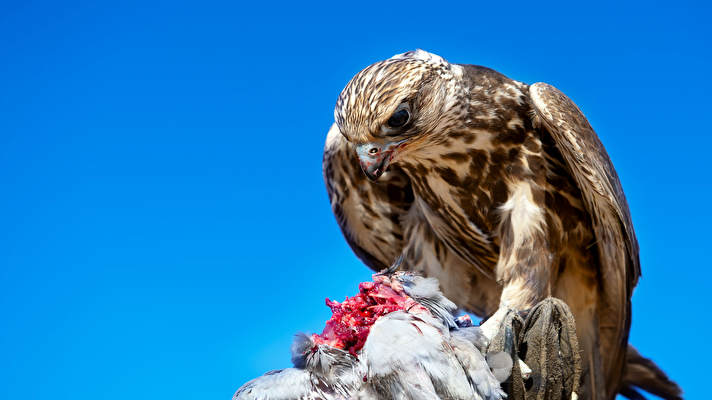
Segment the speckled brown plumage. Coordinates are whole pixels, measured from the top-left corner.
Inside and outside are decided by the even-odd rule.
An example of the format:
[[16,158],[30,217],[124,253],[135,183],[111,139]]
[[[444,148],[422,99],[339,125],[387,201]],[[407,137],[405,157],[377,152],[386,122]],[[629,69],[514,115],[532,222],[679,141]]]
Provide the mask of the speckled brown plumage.
[[[447,296],[481,316],[491,315],[501,305],[526,310],[549,295],[564,299],[575,314],[586,365],[584,398],[613,398],[618,391],[625,360],[630,319],[630,296],[640,274],[637,244],[625,198],[613,166],[597,136],[574,103],[552,86],[540,83],[529,86],[485,67],[451,64],[433,54],[419,51],[406,53],[370,66],[355,76],[339,96],[324,155],[324,174],[333,210],[347,240],[358,256],[373,269],[381,269],[403,254],[406,268],[439,278]],[[356,147],[373,145],[381,149],[393,142],[402,143],[389,157],[390,169],[375,182],[368,181],[360,170]],[[404,103],[411,114],[407,124],[395,130],[386,125],[390,115]]]

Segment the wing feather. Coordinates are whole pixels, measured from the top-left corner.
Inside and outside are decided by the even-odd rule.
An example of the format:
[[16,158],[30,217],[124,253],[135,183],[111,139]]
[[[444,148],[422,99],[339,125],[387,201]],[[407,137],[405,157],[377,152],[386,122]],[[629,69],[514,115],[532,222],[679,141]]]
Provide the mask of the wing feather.
[[627,202],[617,174],[607,153],[595,132],[578,107],[566,96],[553,86],[543,83],[534,83],[529,90],[536,114],[535,121],[541,123],[552,136],[580,190],[596,236],[604,309],[599,310],[601,328],[617,330],[612,342],[602,343],[603,351],[620,352],[619,357],[614,357],[621,366],[624,358],[628,332],[630,325],[630,298],[640,276],[639,250]]

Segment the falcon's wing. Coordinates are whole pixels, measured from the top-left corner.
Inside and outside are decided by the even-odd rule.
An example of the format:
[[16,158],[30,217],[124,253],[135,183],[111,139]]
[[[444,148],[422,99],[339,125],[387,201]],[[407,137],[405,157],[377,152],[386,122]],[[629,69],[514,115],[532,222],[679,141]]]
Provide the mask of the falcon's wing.
[[333,124],[327,136],[324,152],[323,165],[324,177],[333,212],[341,229],[349,244],[358,257],[371,268],[378,271],[390,266],[402,252],[404,231],[401,222],[413,201],[413,194],[409,180],[401,170],[393,166],[376,182],[369,181],[361,170],[353,147],[341,134],[336,124]]
[[[632,225],[630,213],[619,179],[608,155],[596,134],[578,107],[566,96],[553,86],[543,83],[536,83],[530,86],[529,91],[538,119],[553,138],[581,192],[595,232],[600,268],[600,281],[603,287],[604,300],[612,308],[599,311],[602,327],[611,324],[621,330],[618,337],[619,343],[609,343],[610,346],[621,347],[624,355],[628,329],[630,322],[630,297],[640,275],[639,254],[638,244]],[[619,351],[615,348],[607,348],[612,351]],[[614,310],[622,310],[619,314]]]
[[617,174],[607,153],[595,132],[577,106],[566,96],[553,86],[543,83],[536,83],[530,87],[530,94],[537,113],[555,141],[582,192],[587,210],[591,216],[603,264],[606,269],[604,276],[619,276],[624,278],[629,295],[640,276],[639,249],[632,223],[629,208]]

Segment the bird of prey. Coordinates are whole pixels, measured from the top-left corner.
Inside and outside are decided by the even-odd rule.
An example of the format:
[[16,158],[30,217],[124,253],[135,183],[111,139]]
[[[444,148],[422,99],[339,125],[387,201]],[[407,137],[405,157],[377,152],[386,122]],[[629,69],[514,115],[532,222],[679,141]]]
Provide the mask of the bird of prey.
[[543,83],[528,85],[481,66],[454,64],[432,53],[417,49],[368,66],[351,79],[339,96],[335,108],[335,122],[327,135],[323,162],[324,176],[333,212],[351,248],[371,269],[380,270],[402,255],[405,268],[440,280],[444,293],[462,307],[488,319],[482,326],[486,336],[497,332],[508,309],[525,312],[549,295],[564,300],[573,312],[584,359],[583,399],[613,399],[618,392],[638,397],[637,386],[666,398],[680,398],[680,389],[652,362],[627,345],[631,318],[631,295],[640,275],[638,245],[624,193],[609,156],[588,121],[574,103],[554,86]]
[[443,296],[435,279],[422,277],[403,272],[398,272],[392,275],[374,275],[374,281],[361,283],[359,294],[341,303],[327,300],[333,314],[321,335],[297,335],[292,346],[292,360],[295,367],[270,372],[245,384],[235,394],[232,400],[344,400],[349,399],[372,400],[434,400],[441,399],[464,400],[501,400],[506,397],[499,384],[509,376],[512,366],[512,359],[504,353],[490,354],[486,359],[481,352],[488,345],[479,328],[467,323],[470,319],[454,318],[455,304]]

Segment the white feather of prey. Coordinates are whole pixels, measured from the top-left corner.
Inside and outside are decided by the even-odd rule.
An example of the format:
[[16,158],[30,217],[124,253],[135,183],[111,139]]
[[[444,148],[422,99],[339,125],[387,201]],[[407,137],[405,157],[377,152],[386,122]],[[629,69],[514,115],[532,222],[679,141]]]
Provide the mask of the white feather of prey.
[[490,367],[480,349],[487,347],[486,339],[477,326],[458,326],[453,315],[456,306],[441,293],[437,280],[399,272],[390,278],[394,285],[402,288],[404,292],[429,311],[395,311],[378,318],[372,327],[363,347],[355,356],[346,351],[323,344],[315,344],[311,336],[298,334],[292,346],[292,360],[294,367],[268,373],[245,384],[235,394],[232,400],[344,400],[348,399],[371,400],[424,400],[451,399],[500,400],[506,397],[499,384],[507,378],[511,369],[511,361],[502,363],[502,357],[507,358],[505,353],[498,354],[498,365]]

